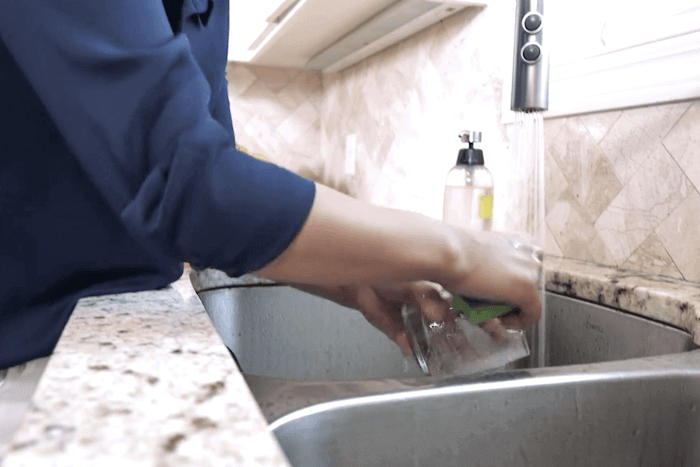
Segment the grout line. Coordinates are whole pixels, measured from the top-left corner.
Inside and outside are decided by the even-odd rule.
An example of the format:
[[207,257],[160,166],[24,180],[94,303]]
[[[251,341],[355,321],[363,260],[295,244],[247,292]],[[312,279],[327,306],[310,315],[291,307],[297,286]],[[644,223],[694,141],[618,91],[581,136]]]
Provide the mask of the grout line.
[[[675,260],[666,247],[663,241],[658,236],[656,237],[660,240],[659,241],[664,249],[664,250],[670,259],[672,263],[678,272],[681,276],[682,280],[686,280],[685,276],[678,265]],[[654,232],[655,236],[656,234],[655,229]]]
[[[661,145],[676,165],[687,180],[692,188],[694,188],[698,193],[700,190],[694,183],[691,178],[687,175],[685,171],[680,165],[673,154],[671,152],[665,145],[664,141],[662,139]],[[690,194],[682,200],[685,201],[690,195]]]
[[661,141],[663,145],[663,140],[675,129],[679,122],[683,119],[693,106],[694,105],[694,101],[690,101],[689,105],[687,108],[671,127],[661,138]]

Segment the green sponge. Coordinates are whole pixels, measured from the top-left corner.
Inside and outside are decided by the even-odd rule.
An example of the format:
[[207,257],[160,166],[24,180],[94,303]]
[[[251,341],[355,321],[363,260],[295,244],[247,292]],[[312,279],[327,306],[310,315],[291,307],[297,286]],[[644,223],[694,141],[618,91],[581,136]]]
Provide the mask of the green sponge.
[[473,324],[480,324],[490,319],[497,318],[515,310],[512,305],[502,304],[479,300],[471,299],[467,299],[454,295],[453,298],[453,307],[458,313],[463,315]]

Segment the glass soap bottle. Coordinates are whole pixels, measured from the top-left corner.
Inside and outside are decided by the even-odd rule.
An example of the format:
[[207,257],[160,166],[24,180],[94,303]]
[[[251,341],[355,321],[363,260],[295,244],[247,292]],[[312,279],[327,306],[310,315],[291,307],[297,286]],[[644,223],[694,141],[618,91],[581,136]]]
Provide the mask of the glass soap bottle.
[[481,132],[475,131],[463,131],[459,135],[463,145],[459,152],[456,166],[451,169],[448,174],[445,187],[443,213],[443,222],[458,227],[469,230],[492,230],[494,190],[493,178],[490,172],[484,165],[484,158],[483,151],[474,147],[475,143],[481,143]]

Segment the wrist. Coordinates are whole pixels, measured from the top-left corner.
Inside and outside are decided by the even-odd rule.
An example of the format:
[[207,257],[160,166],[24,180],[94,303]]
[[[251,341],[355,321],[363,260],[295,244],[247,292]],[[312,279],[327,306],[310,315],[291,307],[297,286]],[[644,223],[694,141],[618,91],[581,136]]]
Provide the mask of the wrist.
[[443,224],[443,236],[444,240],[441,243],[442,247],[438,257],[438,262],[435,266],[435,272],[433,281],[438,283],[447,290],[455,290],[463,284],[466,276],[470,270],[469,251],[470,245],[467,245],[466,237],[465,233],[453,227]]

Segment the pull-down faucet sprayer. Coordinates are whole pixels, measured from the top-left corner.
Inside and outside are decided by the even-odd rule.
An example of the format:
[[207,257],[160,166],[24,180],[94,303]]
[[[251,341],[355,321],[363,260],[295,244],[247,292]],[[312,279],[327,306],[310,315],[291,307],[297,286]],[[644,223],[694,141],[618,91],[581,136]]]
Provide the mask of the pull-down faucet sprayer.
[[548,109],[549,78],[549,55],[543,40],[546,21],[544,17],[543,0],[516,0],[516,13],[514,57],[511,110],[528,112],[533,111],[542,111]]

